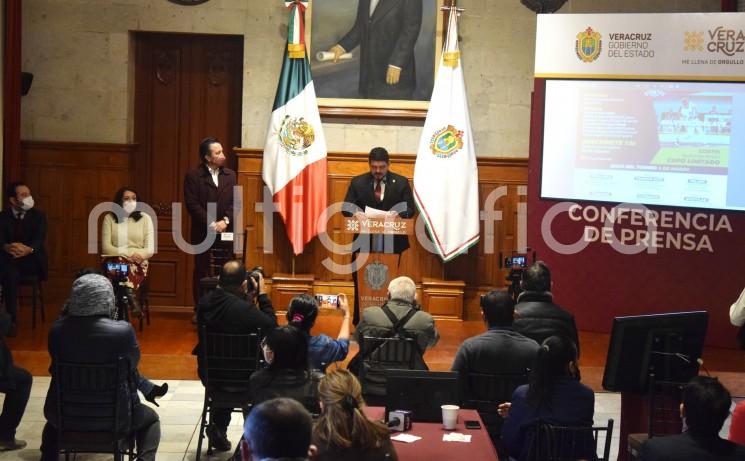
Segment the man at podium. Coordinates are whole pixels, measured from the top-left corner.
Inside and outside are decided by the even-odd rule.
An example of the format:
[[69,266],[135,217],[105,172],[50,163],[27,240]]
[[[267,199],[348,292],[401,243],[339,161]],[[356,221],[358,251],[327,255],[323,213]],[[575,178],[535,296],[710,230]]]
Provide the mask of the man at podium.
[[[415,209],[412,190],[406,177],[389,171],[390,161],[389,155],[386,149],[381,147],[374,147],[369,154],[369,163],[370,171],[353,178],[346,194],[343,212],[345,216],[355,216],[359,219],[366,219],[365,210],[372,213],[386,212],[394,216],[407,219],[414,217]],[[363,234],[359,234],[355,236],[357,243],[357,249],[353,255],[353,261],[359,252],[374,253],[389,253],[400,254],[409,248],[408,235],[395,235],[391,236]],[[356,298],[353,323],[357,324],[359,320],[359,302]],[[357,289],[357,272],[354,272],[355,289]]]

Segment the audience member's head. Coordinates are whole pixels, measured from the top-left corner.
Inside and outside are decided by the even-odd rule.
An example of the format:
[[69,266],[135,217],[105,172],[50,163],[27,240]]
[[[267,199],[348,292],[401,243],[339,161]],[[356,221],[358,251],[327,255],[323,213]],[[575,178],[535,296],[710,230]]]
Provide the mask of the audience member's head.
[[381,446],[382,442],[389,437],[389,431],[386,426],[368,419],[363,412],[364,402],[362,396],[362,389],[360,383],[352,373],[345,369],[338,369],[325,375],[319,383],[319,397],[322,409],[321,415],[314,425],[314,433],[319,443],[330,448],[341,449],[353,447],[362,451],[370,450]]
[[307,294],[302,294],[293,298],[290,302],[286,316],[289,324],[305,332],[309,332],[315,323],[319,310],[318,302],[314,297]]
[[481,297],[481,307],[484,319],[489,327],[504,327],[511,326],[513,322],[515,304],[512,298],[507,292],[499,290],[494,290]]
[[253,460],[257,461],[270,459],[275,460],[304,460],[308,458],[311,444],[312,419],[308,411],[294,399],[286,398],[276,398],[262,403],[253,408],[245,422],[244,429],[244,437],[250,448]]
[[227,262],[221,267],[218,280],[218,283],[221,288],[227,291],[238,294],[244,293],[247,287],[246,278],[247,272],[243,263],[238,260],[232,260]]
[[18,181],[11,183],[6,187],[5,196],[12,207],[19,211],[26,211],[33,207],[34,203],[30,189],[24,182]]
[[552,336],[543,341],[537,353],[529,379],[529,386],[527,394],[527,399],[529,403],[537,407],[550,403],[556,382],[561,378],[572,377],[579,380],[579,369],[577,363],[578,352],[576,346],[572,340],[564,336]]
[[91,273],[76,278],[73,283],[70,296],[66,302],[64,308],[65,312],[70,316],[76,317],[93,316],[111,316],[115,305],[115,301],[113,289],[111,282],[105,277],[99,274]]
[[388,289],[388,295],[389,299],[395,299],[402,300],[409,303],[414,303],[416,299],[416,286],[414,282],[411,278],[404,276],[393,279],[390,283]]
[[522,288],[526,291],[543,292],[547,292],[551,291],[551,274],[547,265],[542,261],[537,261],[523,271],[521,283]]
[[684,387],[681,408],[681,415],[685,420],[688,430],[697,434],[709,436],[717,436],[728,416],[731,403],[731,395],[723,385],[715,378],[700,376],[696,376]]
[[298,329],[292,326],[280,326],[268,332],[262,343],[262,348],[266,362],[269,363],[269,369],[276,370],[288,369],[297,370],[306,370],[309,368],[308,349],[308,343],[306,335]]
[[206,137],[200,142],[199,147],[199,158],[202,163],[209,163],[212,157],[213,150],[212,147],[214,145],[218,145],[220,144],[219,140],[213,137]]

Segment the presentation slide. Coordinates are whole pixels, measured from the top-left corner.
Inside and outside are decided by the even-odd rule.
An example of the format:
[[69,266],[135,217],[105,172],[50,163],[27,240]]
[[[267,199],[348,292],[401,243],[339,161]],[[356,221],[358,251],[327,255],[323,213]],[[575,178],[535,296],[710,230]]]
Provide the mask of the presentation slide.
[[541,197],[546,198],[616,202],[732,210],[745,210],[745,83],[558,80],[546,80]]

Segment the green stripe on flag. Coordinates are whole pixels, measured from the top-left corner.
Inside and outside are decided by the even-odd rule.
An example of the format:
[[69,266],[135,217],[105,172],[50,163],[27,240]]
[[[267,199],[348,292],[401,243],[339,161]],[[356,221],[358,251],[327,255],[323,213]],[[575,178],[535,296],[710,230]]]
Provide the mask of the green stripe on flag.
[[294,35],[295,27],[295,20],[297,13],[297,8],[292,8],[289,19],[288,28],[288,43],[296,43]]
[[285,45],[284,59],[280,75],[277,91],[274,102],[273,111],[285,105],[292,99],[301,93],[304,89],[312,80],[309,64],[307,58],[301,59],[290,59],[287,52],[287,48]]

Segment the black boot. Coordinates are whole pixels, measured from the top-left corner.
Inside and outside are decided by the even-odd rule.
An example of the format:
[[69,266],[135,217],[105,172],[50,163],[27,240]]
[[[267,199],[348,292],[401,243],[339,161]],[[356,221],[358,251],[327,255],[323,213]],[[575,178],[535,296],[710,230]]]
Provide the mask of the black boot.
[[128,302],[131,308],[132,315],[138,318],[142,316],[142,312],[140,304],[135,292],[131,287],[126,287],[125,291]]
[[164,396],[168,391],[168,383],[164,383],[161,385],[154,385],[152,389],[149,393],[144,396],[146,400],[155,405],[159,407],[159,404],[154,399]]

